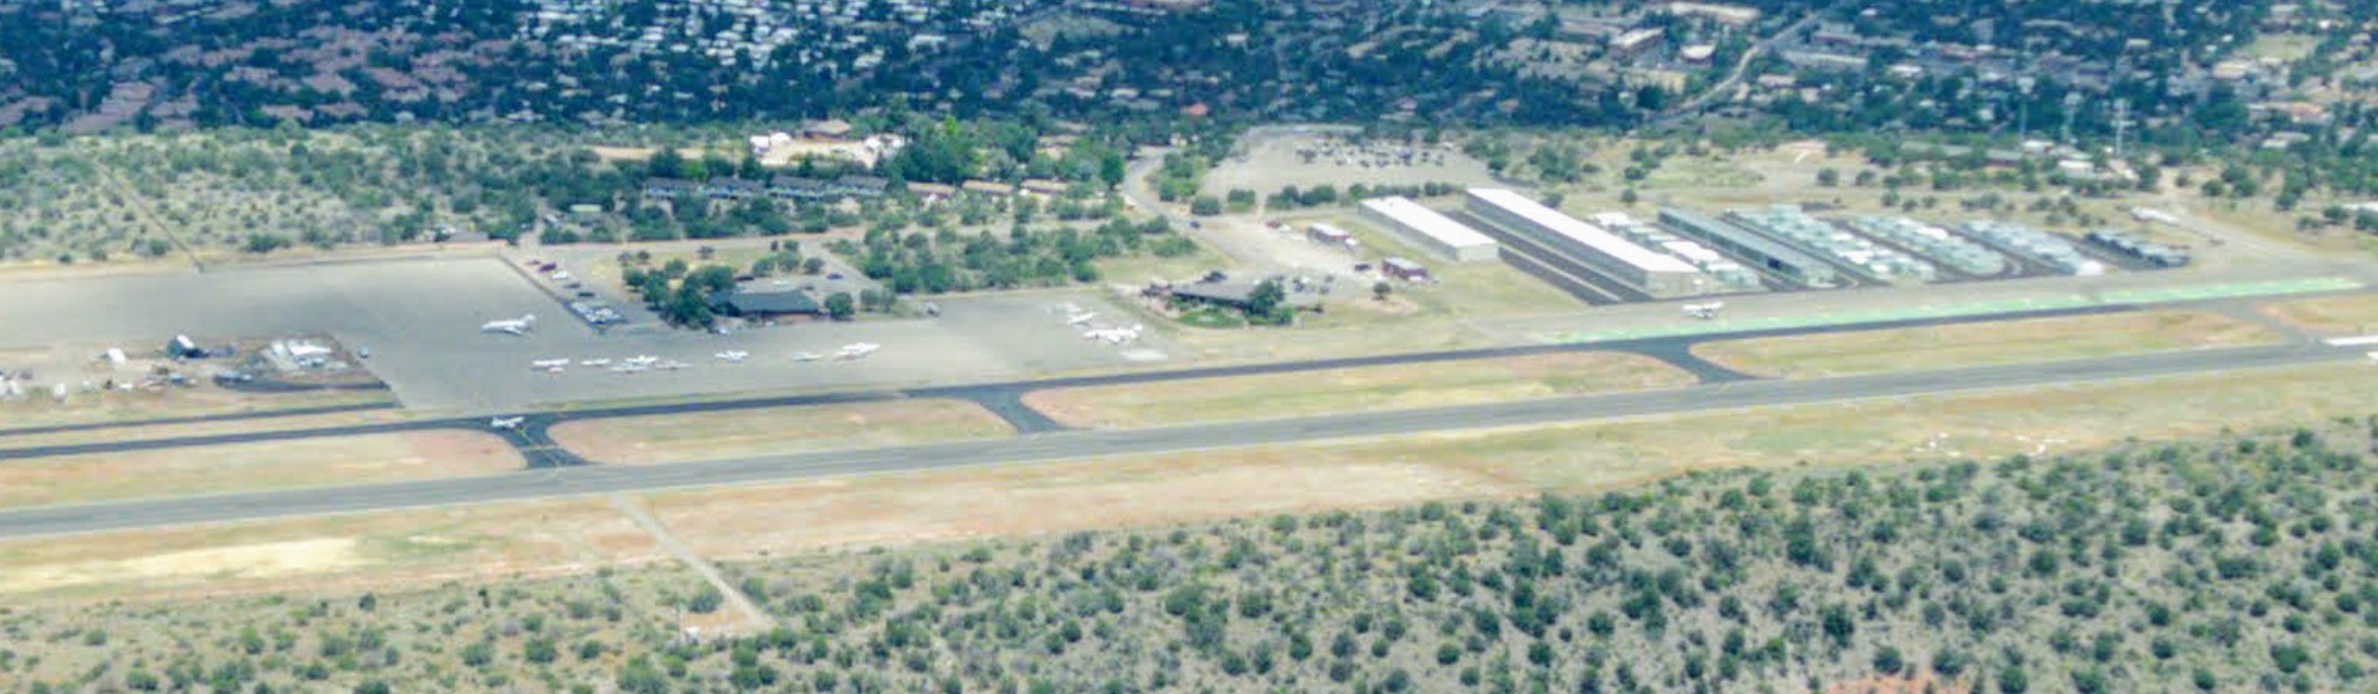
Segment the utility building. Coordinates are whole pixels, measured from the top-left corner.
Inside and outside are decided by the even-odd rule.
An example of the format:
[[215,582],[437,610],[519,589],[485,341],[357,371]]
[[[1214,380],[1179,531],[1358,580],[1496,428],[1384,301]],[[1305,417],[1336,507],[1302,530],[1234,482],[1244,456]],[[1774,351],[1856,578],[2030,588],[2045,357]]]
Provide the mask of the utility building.
[[1714,287],[1712,282],[1684,260],[1643,247],[1605,230],[1552,209],[1508,189],[1470,189],[1466,209],[1479,218],[1588,265],[1601,274],[1620,280],[1657,299],[1696,295]]
[[1498,244],[1491,238],[1482,233],[1404,197],[1389,197],[1362,201],[1361,214],[1364,219],[1392,232],[1402,241],[1439,257],[1458,262],[1481,262],[1495,260],[1498,255]]

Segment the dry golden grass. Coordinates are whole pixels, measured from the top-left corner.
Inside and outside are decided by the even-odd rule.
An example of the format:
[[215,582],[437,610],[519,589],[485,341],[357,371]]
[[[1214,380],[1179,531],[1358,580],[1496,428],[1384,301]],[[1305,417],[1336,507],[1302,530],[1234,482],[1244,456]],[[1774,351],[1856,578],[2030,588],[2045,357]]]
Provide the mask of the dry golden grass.
[[495,474],[519,469],[525,464],[508,444],[490,435],[476,432],[435,431],[103,454],[93,454],[14,460],[0,466],[0,508],[139,498],[270,490]]
[[2260,305],[2259,310],[2265,314],[2315,333],[2331,336],[2363,335],[2378,331],[2378,296],[2366,295],[2346,295],[2272,302]]
[[1351,368],[1320,371],[1050,390],[1028,394],[1024,401],[1058,421],[1077,427],[1119,428],[1471,404],[1579,394],[1679,387],[1693,382],[1691,375],[1657,360],[1626,353],[1588,352],[1425,364]]
[[945,400],[899,400],[879,402],[567,422],[552,428],[555,441],[588,459],[609,463],[644,464],[726,458],[788,452],[905,445],[998,437],[1014,432],[1004,421],[973,403]]
[[0,592],[13,601],[76,601],[119,598],[164,599],[212,595],[290,591],[299,587],[328,590],[417,587],[442,580],[495,579],[580,573],[605,565],[656,561],[667,557],[646,534],[597,498],[92,534],[64,539],[38,538],[0,542]]
[[1695,355],[1740,371],[1770,377],[1803,378],[2091,358],[2165,351],[2273,343],[2283,337],[2264,328],[2216,314],[2186,311],[2164,311],[2078,316],[1709,342],[1694,347]]

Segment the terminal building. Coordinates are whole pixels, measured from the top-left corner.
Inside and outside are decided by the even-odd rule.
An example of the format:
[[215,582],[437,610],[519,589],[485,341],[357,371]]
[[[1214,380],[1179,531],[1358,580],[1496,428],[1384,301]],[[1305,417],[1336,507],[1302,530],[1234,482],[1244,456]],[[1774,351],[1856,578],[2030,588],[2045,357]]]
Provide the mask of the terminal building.
[[1732,223],[1687,210],[1663,207],[1658,213],[1661,224],[1679,233],[1742,259],[1786,280],[1810,287],[1833,287],[1838,279],[1830,265]]
[[1392,232],[1403,242],[1441,258],[1458,262],[1483,262],[1495,260],[1498,256],[1499,246],[1493,239],[1471,228],[1404,197],[1388,197],[1362,201],[1360,213],[1364,219]]
[[1546,207],[1514,191],[1503,189],[1469,189],[1466,209],[1478,218],[1585,264],[1604,275],[1620,280],[1657,299],[1697,295],[1713,288],[1713,283],[1693,266],[1680,259],[1644,247],[1605,230]]

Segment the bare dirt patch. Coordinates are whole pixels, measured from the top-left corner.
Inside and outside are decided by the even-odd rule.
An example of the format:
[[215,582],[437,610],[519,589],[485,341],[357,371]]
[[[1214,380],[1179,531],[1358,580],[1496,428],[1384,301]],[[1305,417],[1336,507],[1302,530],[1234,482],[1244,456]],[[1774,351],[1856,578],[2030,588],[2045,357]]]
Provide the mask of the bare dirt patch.
[[1584,352],[1413,365],[1348,368],[1321,371],[1039,391],[1026,395],[1025,402],[1059,421],[1077,427],[1123,428],[1243,419],[1416,408],[1682,386],[1694,381],[1689,374],[1649,357],[1622,353]]
[[564,422],[551,431],[556,442],[592,460],[614,463],[645,464],[845,448],[877,447],[988,438],[1010,434],[1013,430],[995,415],[971,403],[945,400],[901,400],[842,405],[776,408],[758,410]]
[[1711,342],[1694,347],[1695,355],[1736,370],[1768,377],[1805,378],[2104,357],[2155,352],[2274,343],[2283,338],[2275,332],[2224,316],[2195,311],[2156,311],[1819,334]]
[[93,454],[19,460],[0,466],[0,506],[27,506],[135,498],[281,489],[492,474],[520,469],[524,463],[507,443],[479,432],[437,431],[103,454]]
[[2330,336],[2366,335],[2378,331],[2378,296],[2366,295],[2350,295],[2272,302],[2257,307],[2262,313],[2313,332]]

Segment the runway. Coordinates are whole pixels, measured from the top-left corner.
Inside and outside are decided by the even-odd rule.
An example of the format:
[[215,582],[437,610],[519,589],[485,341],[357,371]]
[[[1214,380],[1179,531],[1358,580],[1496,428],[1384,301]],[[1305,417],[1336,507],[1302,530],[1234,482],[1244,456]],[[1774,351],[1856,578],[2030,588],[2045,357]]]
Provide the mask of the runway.
[[2127,357],[1806,380],[1727,381],[1669,390],[1385,412],[1116,431],[1060,431],[999,440],[744,458],[654,466],[571,466],[529,470],[497,476],[37,508],[0,512],[0,537],[23,537],[604,494],[776,482],[838,476],[884,474],[1404,435],[1442,431],[1602,420],[1623,417],[2066,384],[2360,360],[2361,352],[2300,343],[2275,346],[2177,352]]
[[[965,400],[981,405],[1025,435],[1062,431],[1063,427],[1022,403],[1023,396],[1034,391],[1385,366],[1405,366],[1569,352],[1627,352],[1657,359],[1688,372],[1704,384],[1748,381],[1752,378],[1701,359],[1691,351],[1700,342],[2110,313],[2138,310],[2130,306],[2103,306],[1854,324],[1741,331],[1592,343],[1540,344],[1149,371],[895,390],[765,396],[685,403],[663,403],[526,413],[522,430],[505,438],[526,456],[532,468],[592,463],[549,445],[548,429],[561,422],[842,404],[908,398]],[[438,430],[486,430],[487,418],[456,417],[388,423],[7,448],[0,448],[0,461],[51,457]],[[0,430],[0,445],[10,437],[47,432],[39,429]],[[144,426],[149,423],[134,422],[73,427],[79,429]]]

